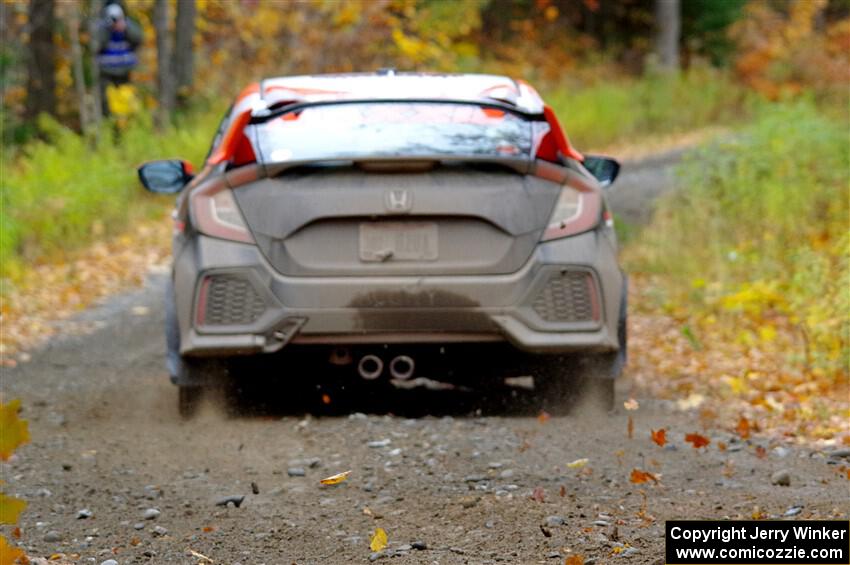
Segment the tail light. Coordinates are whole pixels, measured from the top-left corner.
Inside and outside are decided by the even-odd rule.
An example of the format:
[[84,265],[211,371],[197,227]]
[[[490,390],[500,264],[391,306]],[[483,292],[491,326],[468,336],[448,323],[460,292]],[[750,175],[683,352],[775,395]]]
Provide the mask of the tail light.
[[547,226],[542,237],[543,241],[551,240],[578,234],[594,228],[599,223],[601,216],[602,200],[600,194],[596,190],[581,191],[569,186],[563,186]]
[[213,183],[194,192],[191,197],[191,207],[196,227],[201,232],[209,236],[246,243],[255,243],[233,195],[233,191],[223,183]]

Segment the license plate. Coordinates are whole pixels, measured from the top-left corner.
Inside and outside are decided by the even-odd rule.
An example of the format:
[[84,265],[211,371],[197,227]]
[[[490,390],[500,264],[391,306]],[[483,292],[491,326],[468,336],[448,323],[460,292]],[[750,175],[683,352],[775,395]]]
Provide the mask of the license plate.
[[437,224],[427,222],[412,223],[404,222],[387,222],[385,223],[364,223],[360,225],[359,236],[359,243],[360,259],[365,262],[406,261],[433,261],[438,258],[437,235]]

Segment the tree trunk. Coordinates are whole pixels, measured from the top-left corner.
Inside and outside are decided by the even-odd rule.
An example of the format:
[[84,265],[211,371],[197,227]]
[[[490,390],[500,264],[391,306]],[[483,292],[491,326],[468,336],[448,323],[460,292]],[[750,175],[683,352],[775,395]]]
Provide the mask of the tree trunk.
[[175,67],[176,92],[178,104],[184,107],[190,94],[193,80],[193,41],[195,29],[196,9],[196,0],[178,0],[177,5],[175,46],[175,55],[174,59]]
[[92,92],[92,106],[93,110],[91,114],[94,133],[94,141],[96,146],[100,141],[100,133],[103,114],[103,102],[101,98],[100,77],[96,50],[92,47],[93,39],[97,34],[98,21],[93,15],[98,13],[98,9],[100,5],[99,0],[86,0],[88,18],[89,46],[89,66],[91,73],[91,80],[93,85]]
[[84,79],[83,60],[82,52],[79,37],[79,20],[78,7],[73,4],[67,7],[67,19],[72,59],[75,88],[78,100],[79,115],[80,121],[80,129],[83,134],[87,134],[89,127],[89,117],[86,92],[86,87]]
[[27,117],[31,119],[43,112],[56,115],[55,75],[56,47],[53,41],[53,34],[55,27],[54,0],[30,0],[28,14],[30,30],[29,43],[29,60],[27,89],[26,112]]
[[175,98],[173,68],[171,58],[171,40],[169,32],[169,0],[156,0],[154,6],[153,21],[156,33],[157,61],[157,79],[159,99],[159,108],[157,114],[157,125],[162,128],[169,123],[174,107]]
[[681,28],[680,0],[655,0],[656,40],[656,52],[660,68],[670,71],[679,70],[679,47]]

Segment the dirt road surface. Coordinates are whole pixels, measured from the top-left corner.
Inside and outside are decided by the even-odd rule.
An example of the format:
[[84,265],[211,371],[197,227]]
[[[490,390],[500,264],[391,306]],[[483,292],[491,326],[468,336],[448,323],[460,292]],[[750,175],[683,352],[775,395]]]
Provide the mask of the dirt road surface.
[[[157,271],[142,290],[118,296],[66,323],[66,331],[15,369],[3,369],[2,390],[6,398],[21,397],[33,438],[2,470],[6,493],[28,500],[17,542],[34,558],[62,554],[73,563],[149,563],[302,564],[383,562],[402,563],[562,563],[570,555],[582,555],[586,563],[663,563],[664,520],[769,517],[793,519],[847,517],[850,501],[840,453],[770,445],[756,438],[741,442],[729,431],[703,428],[696,414],[634,392],[627,377],[619,384],[617,410],[608,414],[580,408],[568,416],[539,418],[534,395],[520,388],[502,393],[502,402],[478,402],[473,394],[450,391],[399,391],[381,400],[357,397],[341,412],[321,403],[316,388],[270,387],[242,401],[235,415],[208,404],[194,420],[182,421],[176,414],[176,393],[165,376],[162,294],[166,273]],[[634,221],[647,217],[649,200],[670,185],[669,158],[628,166],[611,199],[616,209]],[[380,553],[370,551],[370,538],[377,527],[385,529],[390,544]],[[317,367],[279,377],[312,383],[326,368]],[[693,431],[707,436],[712,444],[697,451],[682,438]],[[349,480],[334,486],[321,486],[321,478],[350,469]],[[629,480],[633,469],[652,472],[658,480],[636,485]],[[650,430],[666,428],[669,444],[662,448],[650,441]],[[634,393],[641,407],[635,411],[624,410],[623,401]],[[245,497],[239,506],[217,506],[227,496]],[[634,424],[633,439],[626,433],[630,416]]]

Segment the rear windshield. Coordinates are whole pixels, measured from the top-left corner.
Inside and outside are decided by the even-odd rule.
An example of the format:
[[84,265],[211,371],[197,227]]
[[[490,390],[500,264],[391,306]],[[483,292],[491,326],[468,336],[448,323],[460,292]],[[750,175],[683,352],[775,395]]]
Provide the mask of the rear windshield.
[[351,159],[380,157],[459,156],[529,157],[532,145],[531,123],[507,112],[469,104],[439,103],[352,103],[307,107],[296,113],[288,113],[264,123],[254,125],[259,152],[258,158],[265,162],[306,161],[332,159]]

